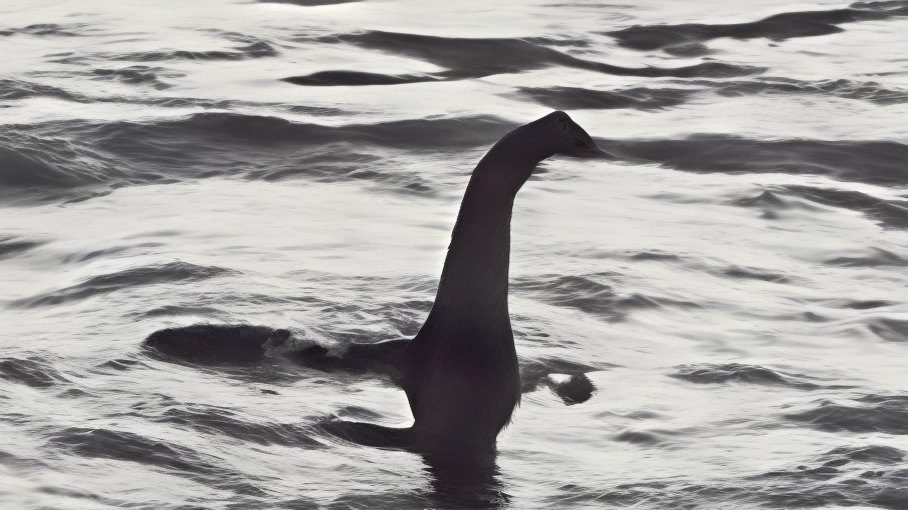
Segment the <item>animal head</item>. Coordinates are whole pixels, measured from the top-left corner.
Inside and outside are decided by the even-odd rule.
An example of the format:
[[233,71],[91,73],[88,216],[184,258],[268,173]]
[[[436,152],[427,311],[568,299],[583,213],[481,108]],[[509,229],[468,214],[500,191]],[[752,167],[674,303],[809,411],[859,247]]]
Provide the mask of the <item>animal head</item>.
[[586,158],[614,159],[614,156],[600,149],[584,129],[577,124],[564,112],[556,111],[539,120],[550,125],[556,145],[555,153],[573,157]]

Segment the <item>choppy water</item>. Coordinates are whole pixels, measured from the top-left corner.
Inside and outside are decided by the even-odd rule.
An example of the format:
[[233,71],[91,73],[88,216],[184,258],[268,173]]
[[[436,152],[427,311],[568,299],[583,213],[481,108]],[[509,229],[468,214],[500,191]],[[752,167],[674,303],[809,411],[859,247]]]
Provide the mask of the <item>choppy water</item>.
[[5,508],[413,508],[450,505],[419,456],[360,447],[320,434],[312,425],[333,415],[399,426],[411,420],[404,393],[381,379],[302,368],[276,351],[253,366],[220,367],[170,363],[145,355],[140,342],[157,329],[203,322],[287,327],[296,343],[346,344],[412,336],[428,312],[461,193],[475,163],[500,135],[553,109],[567,109],[618,161],[547,160],[519,194],[513,218],[510,308],[523,371],[555,372],[570,364],[586,366],[596,390],[588,401],[569,406],[544,383],[524,395],[514,423],[499,437],[497,504],[513,508],[908,508],[908,57],[908,3],[642,1],[629,5],[585,1],[419,2],[411,0],[236,2],[226,0],[81,2],[0,1],[0,457],[0,500]]

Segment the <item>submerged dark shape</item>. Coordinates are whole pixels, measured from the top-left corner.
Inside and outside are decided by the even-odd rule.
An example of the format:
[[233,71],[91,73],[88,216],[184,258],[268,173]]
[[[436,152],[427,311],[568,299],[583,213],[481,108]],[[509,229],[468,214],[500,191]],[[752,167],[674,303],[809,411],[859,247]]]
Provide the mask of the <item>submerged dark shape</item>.
[[260,360],[264,354],[266,344],[280,345],[292,336],[288,330],[270,328],[262,326],[240,325],[213,325],[199,324],[187,327],[162,329],[153,333],[144,341],[144,347],[154,355],[173,358],[202,364],[215,363],[253,363]]

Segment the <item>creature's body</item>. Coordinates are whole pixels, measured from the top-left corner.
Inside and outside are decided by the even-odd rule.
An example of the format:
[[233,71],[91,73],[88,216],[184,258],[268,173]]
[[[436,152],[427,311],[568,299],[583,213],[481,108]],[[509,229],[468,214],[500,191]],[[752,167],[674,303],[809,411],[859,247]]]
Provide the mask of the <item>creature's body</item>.
[[520,399],[521,389],[517,358],[508,311],[508,274],[510,243],[510,223],[514,197],[540,161],[558,153],[587,157],[604,155],[584,131],[562,112],[555,112],[506,135],[487,153],[474,170],[464,196],[452,236],[434,305],[419,333],[405,348],[400,361],[401,383],[407,394],[415,422],[409,433],[410,448],[433,454],[448,455],[474,455],[494,451],[497,434],[508,424]]
[[[497,434],[508,424],[520,398],[522,386],[508,311],[508,274],[510,243],[510,222],[514,197],[540,161],[557,154],[579,157],[608,157],[598,149],[587,133],[562,112],[555,112],[510,132],[491,148],[474,170],[464,196],[449,247],[434,305],[422,328],[412,341],[395,341],[369,345],[353,345],[342,359],[329,356],[324,348],[314,347],[300,353],[298,359],[305,365],[324,368],[371,369],[388,373],[405,389],[415,422],[409,429],[391,429],[368,424],[335,421],[327,430],[363,444],[401,447],[436,457],[477,459],[494,457]],[[160,330],[145,342],[160,351],[179,352],[181,356],[209,346],[195,330],[193,339],[177,335],[175,330]]]

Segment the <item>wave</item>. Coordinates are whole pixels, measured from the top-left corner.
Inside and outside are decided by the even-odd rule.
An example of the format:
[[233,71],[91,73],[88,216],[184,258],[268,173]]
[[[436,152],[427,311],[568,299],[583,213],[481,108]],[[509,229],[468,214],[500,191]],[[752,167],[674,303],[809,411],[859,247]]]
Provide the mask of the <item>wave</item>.
[[886,266],[903,267],[908,266],[908,259],[887,250],[881,248],[871,247],[871,251],[869,255],[858,257],[838,257],[824,261],[826,264],[847,267],[873,267]]
[[116,56],[116,60],[122,60],[142,62],[150,62],[174,60],[232,61],[273,57],[278,56],[278,51],[271,45],[264,41],[259,41],[240,47],[236,47],[231,50],[193,51],[184,50],[139,52]]
[[[123,245],[84,252],[75,252],[65,256],[61,259],[63,263],[81,263],[101,257],[120,256],[126,252],[134,250],[138,248],[155,248],[165,245],[159,242],[147,242],[131,245]],[[140,252],[134,252],[128,255],[135,256]],[[150,253],[146,249],[145,254]]]
[[517,126],[496,117],[480,116],[457,118],[403,120],[373,124],[350,124],[336,127],[292,122],[281,118],[227,113],[199,113],[186,118],[151,123],[119,122],[89,127],[90,137],[110,152],[123,155],[136,155],[155,154],[172,158],[198,150],[212,149],[222,153],[225,148],[236,144],[257,145],[269,151],[281,146],[303,147],[322,146],[333,143],[364,144],[397,149],[445,149],[466,148],[485,145]]
[[[292,122],[281,118],[230,113],[201,113],[182,118],[150,121],[120,121],[96,125],[77,120],[29,125],[9,125],[0,127],[0,183],[8,188],[65,189],[97,184],[116,186],[228,175],[269,180],[305,177],[327,182],[366,180],[407,192],[432,192],[432,187],[414,172],[386,171],[373,148],[416,151],[460,151],[490,145],[517,124],[492,116],[420,119],[335,126]],[[902,163],[908,159],[908,145],[883,141],[759,140],[723,135],[695,135],[683,140],[599,140],[600,146],[628,162],[655,162],[665,167],[697,173],[778,173],[826,175],[841,180],[887,185],[908,184],[908,172]],[[792,186],[782,190],[825,204],[843,204],[859,209],[890,226],[902,228],[906,221],[905,201],[881,201],[852,192],[838,192]],[[768,203],[777,195],[764,195],[761,204],[751,204],[769,209],[783,205]]]
[[222,486],[226,489],[231,489],[229,479],[249,479],[240,473],[230,473],[206,460],[206,456],[190,448],[124,431],[100,428],[69,427],[52,434],[47,443],[47,447],[56,448],[82,457],[93,458],[102,458],[134,463],[181,472],[200,482],[215,486]]
[[[432,193],[432,187],[416,173],[386,170],[378,162],[383,158],[373,153],[375,148],[420,151],[443,151],[462,150],[489,145],[517,125],[499,118],[488,116],[394,121],[374,124],[349,124],[336,127],[305,123],[294,123],[281,118],[225,113],[201,113],[184,118],[150,122],[128,121],[94,124],[78,121],[55,122],[32,125],[11,125],[0,127],[0,184],[8,189],[29,188],[53,198],[59,198],[59,191],[100,184],[115,187],[152,182],[166,182],[218,176],[240,176],[250,179],[278,180],[288,178],[306,177],[325,182],[366,180],[409,193]],[[72,199],[73,191],[64,196]]]
[[[812,203],[863,213],[867,217],[874,220],[884,228],[895,229],[908,229],[908,200],[884,200],[858,191],[798,185],[789,185],[774,188],[774,191],[766,190],[757,196],[738,199],[731,201],[731,205],[763,209],[764,217],[773,218],[778,217],[778,212],[793,209],[818,210]],[[803,199],[804,201],[791,199]]]
[[851,462],[860,462],[877,464],[882,465],[894,465],[899,463],[908,456],[908,452],[889,446],[874,445],[863,447],[839,447],[829,452],[827,456],[841,458],[837,462],[844,460]]
[[134,314],[143,318],[169,317],[178,316],[197,316],[229,318],[229,314],[219,309],[211,307],[187,305],[167,305]]
[[[696,303],[635,294],[620,296],[613,292],[611,286],[599,283],[588,277],[547,275],[539,278],[519,278],[512,281],[511,288],[515,291],[551,305],[576,309],[612,322],[623,320],[632,310],[658,308],[664,306],[674,306],[684,308],[695,308],[700,307]],[[591,275],[594,279],[597,275]]]
[[826,432],[838,432],[843,431],[859,433],[878,433],[898,435],[908,435],[908,397],[901,395],[866,395],[855,400],[864,405],[851,405],[839,404],[829,401],[821,401],[817,407],[802,412],[785,414],[783,418]]
[[43,359],[38,357],[31,357],[26,359],[12,358],[4,358],[0,359],[0,379],[7,381],[23,384],[30,387],[42,389],[51,387],[64,382],[69,381],[57,371],[50,363]]
[[809,95],[839,97],[847,99],[862,100],[882,105],[900,104],[908,102],[908,91],[891,89],[877,82],[861,82],[845,79],[836,79],[816,81],[808,81],[777,77],[757,77],[751,80],[723,81],[702,80],[684,81],[685,85],[699,86],[712,89],[721,96],[734,97],[745,95],[770,94]]
[[110,459],[123,462],[130,462],[154,468],[162,469],[211,487],[237,495],[261,497],[267,494],[255,482],[260,481],[257,477],[235,470],[222,459],[201,453],[195,449],[177,444],[171,441],[157,439],[126,431],[97,427],[68,427],[51,433],[43,448],[67,454],[88,458]]
[[116,178],[125,179],[128,175],[120,170],[110,158],[92,149],[85,145],[54,136],[42,136],[5,127],[0,129],[0,185],[13,188],[30,187],[55,188],[69,188],[108,181]]
[[301,85],[345,86],[362,85],[382,85],[434,81],[447,81],[486,77],[497,74],[522,72],[556,66],[562,66],[621,76],[722,78],[751,75],[763,72],[763,68],[714,62],[709,62],[678,68],[659,68],[655,67],[629,68],[580,59],[536,43],[531,39],[501,38],[459,38],[376,31],[354,34],[343,34],[318,38],[317,42],[332,44],[344,43],[370,50],[376,50],[425,61],[447,69],[442,72],[417,75],[388,75],[345,70],[325,71],[308,75],[285,78],[288,82]]
[[[513,95],[531,100],[552,108],[568,110],[577,109],[633,109],[647,111],[669,108],[687,103],[697,96],[710,92],[723,96],[732,97],[771,94],[825,96],[866,101],[877,104],[884,105],[908,103],[908,91],[891,89],[874,82],[858,82],[843,79],[818,81],[807,81],[778,78],[757,78],[741,81],[688,80],[675,82],[687,88],[673,88],[637,87],[614,90],[597,90],[574,87],[520,87]],[[403,83],[434,80],[431,76],[407,76]]]
[[893,342],[908,342],[908,320],[900,320],[884,318],[872,319],[868,325],[869,329],[875,334],[886,341]]
[[261,3],[272,3],[289,4],[301,6],[310,7],[329,5],[334,5],[348,3],[359,2],[365,0],[257,0]]
[[[890,466],[899,465],[905,457],[906,452],[897,448],[880,445],[839,447],[806,461],[795,467],[771,471],[750,478],[747,482],[755,482],[758,486],[754,492],[764,501],[780,508],[840,506],[845,507],[870,505],[894,509],[904,509],[907,495],[900,487],[904,479],[897,469],[893,471]],[[835,478],[838,483],[828,483]]]
[[616,39],[621,46],[637,50],[662,50],[680,56],[704,55],[711,51],[701,43],[718,38],[750,39],[763,38],[778,41],[794,38],[827,35],[844,31],[838,25],[863,21],[883,20],[908,15],[908,1],[861,2],[853,4],[849,8],[824,11],[808,11],[781,13],[750,23],[723,24],[639,25],[620,30],[602,33]]
[[749,279],[763,281],[773,283],[790,283],[791,279],[786,275],[738,267],[731,267],[721,272],[721,275],[737,279]]
[[637,261],[676,261],[681,260],[680,256],[672,254],[648,251],[646,252],[640,252],[630,256],[629,259]]
[[118,69],[95,69],[91,72],[98,77],[96,79],[116,80],[122,83],[133,85],[148,85],[158,90],[164,90],[172,86],[159,80],[159,75],[167,70],[162,68],[137,65]]
[[883,200],[858,191],[791,185],[781,188],[786,192],[813,202],[828,206],[841,208],[862,213],[875,220],[881,225],[887,228],[895,228],[904,229],[908,228],[908,200]]
[[[0,79],[0,101],[6,100],[10,101],[31,98],[44,97],[87,104],[94,103],[117,103],[185,109],[189,108],[227,110],[240,108],[257,109],[279,109],[292,113],[316,116],[333,116],[348,113],[341,109],[329,107],[318,107],[283,103],[255,102],[225,99],[177,97],[121,96],[90,96],[71,92],[59,87],[17,79]],[[97,68],[86,73],[95,80],[116,80],[130,85],[149,86],[158,90],[164,90],[172,86],[160,79],[182,75],[164,68],[136,65],[118,69]]]
[[79,36],[78,29],[87,26],[83,24],[77,24],[63,25],[48,23],[42,24],[35,24],[20,28],[13,28],[0,30],[0,36],[11,36],[17,34],[24,34],[34,36],[47,36],[70,37]]
[[843,301],[839,300],[835,300],[832,304],[840,308],[844,308],[858,310],[867,310],[891,306],[897,304],[896,302],[884,300],[847,300]]
[[[819,385],[805,380],[805,376],[775,371],[765,367],[735,363],[728,364],[704,364],[684,365],[679,367],[677,372],[668,376],[698,384],[722,384],[731,382],[769,386],[782,386],[804,390],[811,390],[831,387]],[[837,389],[848,388],[844,386],[833,386]]]
[[378,85],[391,85],[438,81],[445,81],[448,75],[441,77],[438,72],[430,75],[389,75],[368,72],[339,70],[317,72],[309,75],[289,77],[281,80],[295,85],[310,86],[355,86]]
[[908,183],[908,168],[903,164],[908,158],[908,145],[885,141],[758,140],[726,135],[693,135],[685,140],[617,141],[601,141],[600,147],[624,159],[654,162],[666,167],[697,173],[782,173],[798,175],[824,175],[841,180],[883,185],[903,185]]
[[155,422],[175,425],[195,430],[203,433],[228,437],[265,446],[272,445],[311,449],[320,447],[321,443],[311,438],[312,434],[308,428],[297,424],[269,423],[257,423],[245,421],[234,417],[234,413],[228,410],[208,407],[199,409],[174,407],[165,411],[162,416],[151,420]]
[[647,111],[673,107],[684,103],[700,91],[689,89],[681,89],[636,87],[610,91],[558,86],[559,87],[540,88],[520,87],[517,92],[519,96],[528,98],[546,106],[556,109],[568,110],[579,109],[618,109],[627,108]]
[[44,244],[42,241],[25,240],[10,236],[0,236],[0,260],[18,255],[19,254],[30,250]]
[[70,93],[60,88],[16,79],[0,79],[0,100],[14,100],[25,99],[35,97],[52,97],[60,99],[84,102],[79,100],[79,96]]
[[11,302],[11,306],[28,308],[57,305],[134,287],[164,283],[185,282],[192,282],[232,273],[232,271],[224,268],[209,266],[200,266],[183,262],[173,262],[165,264],[139,267],[93,277],[81,283],[71,286]]

